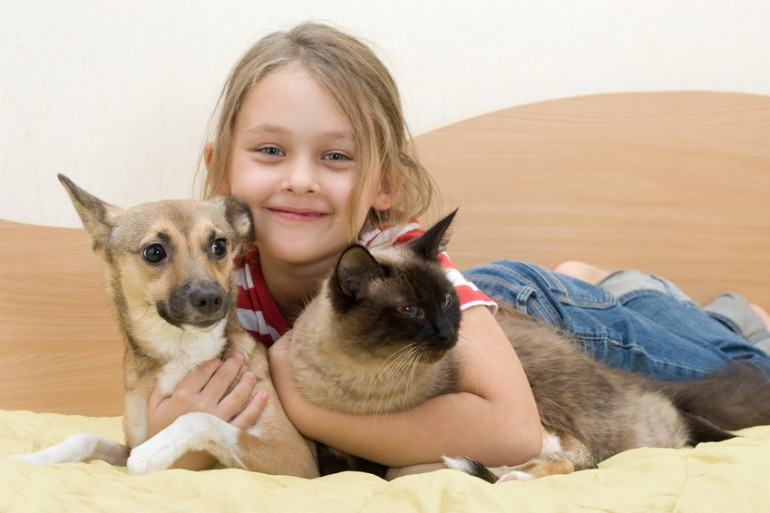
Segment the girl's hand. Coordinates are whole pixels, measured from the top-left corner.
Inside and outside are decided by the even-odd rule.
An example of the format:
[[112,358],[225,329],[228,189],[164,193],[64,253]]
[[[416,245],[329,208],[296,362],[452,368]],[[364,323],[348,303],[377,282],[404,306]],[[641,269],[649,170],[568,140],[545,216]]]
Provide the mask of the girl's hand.
[[[162,430],[183,414],[194,411],[210,413],[240,429],[246,429],[255,423],[266,404],[268,398],[266,393],[260,392],[250,399],[256,379],[253,373],[245,372],[231,391],[225,395],[227,390],[238,374],[244,362],[243,355],[236,354],[224,361],[214,359],[206,362],[186,376],[170,395],[163,393],[157,383],[149,397],[147,414],[148,432],[150,437]],[[207,468],[214,463],[214,459],[204,453],[197,453],[183,457],[175,466],[192,469]]]

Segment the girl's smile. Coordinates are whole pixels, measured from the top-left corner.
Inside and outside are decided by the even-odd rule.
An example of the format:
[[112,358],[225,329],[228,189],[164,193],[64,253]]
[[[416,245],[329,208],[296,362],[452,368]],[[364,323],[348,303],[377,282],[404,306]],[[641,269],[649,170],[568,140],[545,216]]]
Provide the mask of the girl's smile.
[[311,222],[319,220],[327,216],[328,214],[316,211],[289,207],[274,207],[266,209],[271,213],[276,216],[286,220],[304,222]]

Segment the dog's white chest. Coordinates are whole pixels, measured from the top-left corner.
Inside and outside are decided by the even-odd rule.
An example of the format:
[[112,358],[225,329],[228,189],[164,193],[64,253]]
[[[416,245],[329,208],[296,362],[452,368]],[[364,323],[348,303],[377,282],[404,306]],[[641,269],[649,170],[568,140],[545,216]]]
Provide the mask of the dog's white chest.
[[194,332],[186,330],[178,330],[168,336],[155,339],[155,347],[168,362],[163,366],[158,375],[158,380],[163,394],[170,394],[184,377],[202,363],[213,358],[219,357],[225,345],[224,332],[226,321],[222,320],[213,330],[206,332]]

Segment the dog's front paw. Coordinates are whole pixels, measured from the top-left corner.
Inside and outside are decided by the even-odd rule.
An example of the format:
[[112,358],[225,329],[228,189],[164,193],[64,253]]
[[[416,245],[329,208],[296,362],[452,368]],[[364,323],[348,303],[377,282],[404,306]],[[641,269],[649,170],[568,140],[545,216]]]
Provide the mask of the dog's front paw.
[[177,453],[172,440],[168,440],[169,436],[163,436],[165,432],[162,432],[132,450],[127,461],[128,470],[130,474],[141,475],[167,469],[178,459]]
[[168,469],[175,461],[188,452],[201,449],[200,444],[205,438],[206,429],[215,418],[208,414],[201,412],[190,412],[179,417],[170,425],[145,442],[134,448],[131,452],[127,462],[129,473],[134,474],[148,474],[156,471]]

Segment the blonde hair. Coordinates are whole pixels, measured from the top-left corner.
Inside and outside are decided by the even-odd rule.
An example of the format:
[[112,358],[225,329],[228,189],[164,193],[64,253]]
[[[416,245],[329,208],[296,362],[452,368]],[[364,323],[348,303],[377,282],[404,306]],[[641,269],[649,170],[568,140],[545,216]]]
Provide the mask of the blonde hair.
[[[358,180],[351,195],[349,208],[358,209],[362,195],[376,188],[386,179],[395,200],[388,212],[371,209],[367,219],[377,227],[385,223],[403,224],[424,214],[438,195],[434,181],[419,161],[403,115],[400,96],[395,82],[385,66],[370,48],[355,38],[329,26],[313,23],[304,23],[287,32],[275,32],[263,38],[250,48],[232,70],[223,88],[212,121],[208,140],[213,142],[206,168],[203,190],[204,197],[212,197],[226,184],[235,122],[248,92],[267,75],[292,63],[299,63],[328,91],[350,123],[357,148],[356,157]],[[356,236],[361,227],[351,227],[351,238]]]

